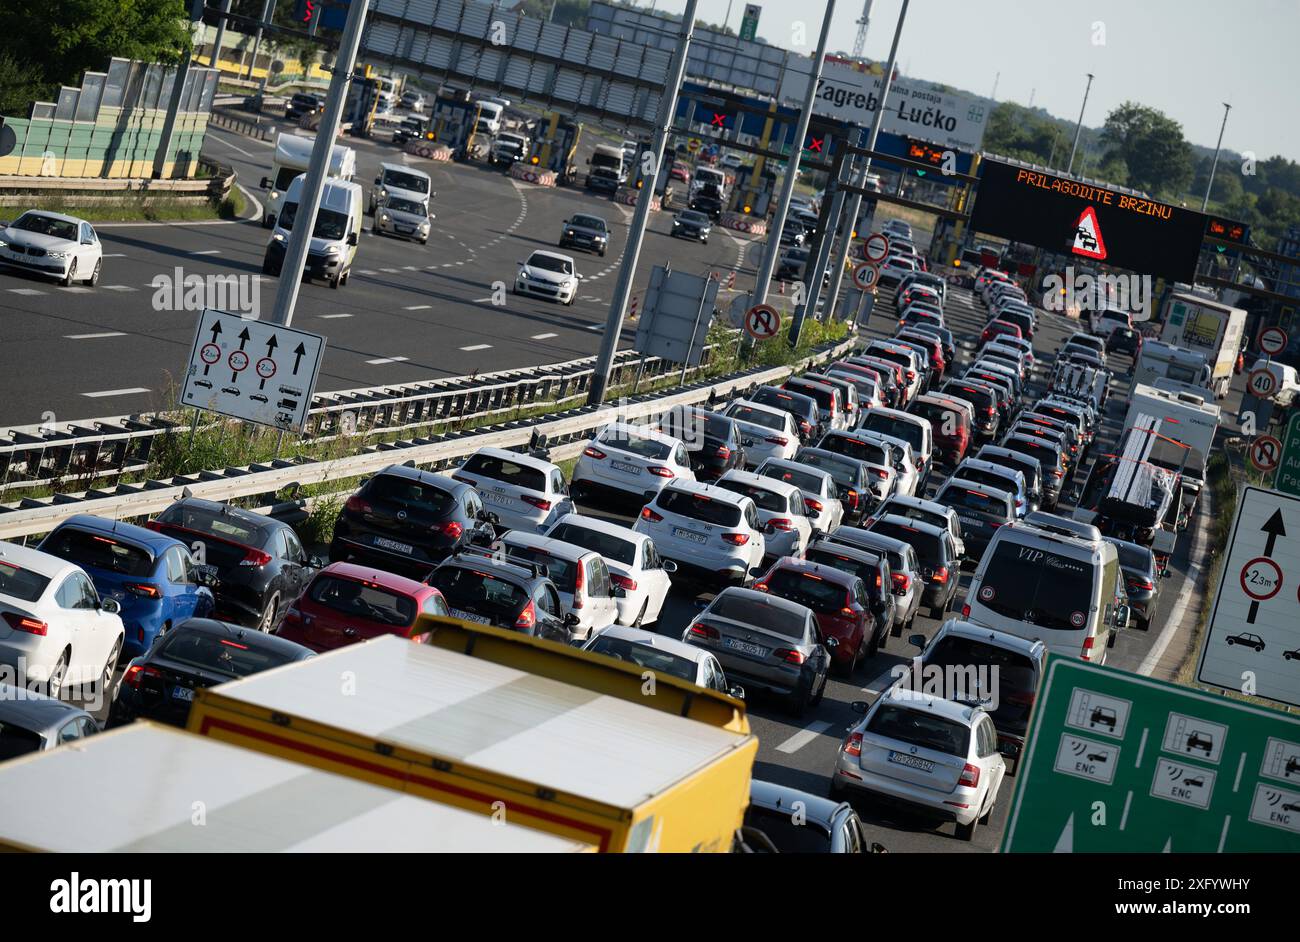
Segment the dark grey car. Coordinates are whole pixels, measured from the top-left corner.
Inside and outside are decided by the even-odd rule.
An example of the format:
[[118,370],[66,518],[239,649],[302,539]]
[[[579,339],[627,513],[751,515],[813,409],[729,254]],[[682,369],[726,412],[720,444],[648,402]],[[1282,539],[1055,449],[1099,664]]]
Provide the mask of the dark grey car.
[[745,813],[744,824],[746,829],[761,832],[771,846],[767,846],[759,839],[751,848],[757,852],[798,853],[856,853],[881,852],[885,849],[878,843],[868,844],[863,823],[849,802],[832,800],[788,787],[755,779],[751,781],[750,804]]
[[712,220],[705,213],[693,210],[685,210],[676,214],[673,218],[671,236],[695,240],[707,245],[712,226]]
[[1148,630],[1155,615],[1158,603],[1161,576],[1158,569],[1153,551],[1149,547],[1110,537],[1104,538],[1116,546],[1119,564],[1125,580],[1125,585],[1130,607],[1136,615],[1136,627],[1143,631]]
[[837,645],[835,638],[823,639],[812,611],[805,606],[767,593],[729,586],[718,594],[684,631],[682,641],[710,651],[717,657],[729,677],[743,683],[747,689],[759,688],[786,698],[792,712],[799,717],[808,706],[819,704],[824,695],[831,658],[829,649]]
[[85,710],[58,699],[0,682],[0,761],[34,752],[45,751],[63,743],[79,740],[100,731],[93,717]]
[[558,243],[560,248],[573,247],[596,252],[601,257],[605,256],[610,238],[609,227],[603,218],[588,214],[577,214],[564,221],[562,232]]

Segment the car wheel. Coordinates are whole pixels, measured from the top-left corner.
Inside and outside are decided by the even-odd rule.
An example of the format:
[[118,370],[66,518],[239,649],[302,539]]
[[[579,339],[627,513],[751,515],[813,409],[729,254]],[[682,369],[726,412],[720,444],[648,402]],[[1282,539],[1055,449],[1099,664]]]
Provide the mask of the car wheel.
[[648,598],[643,604],[636,618],[632,624],[631,627],[638,629],[642,628],[643,621],[648,609]]
[[1227,641],[1228,646],[1233,646],[1235,642],[1232,638],[1228,638]]
[[808,707],[810,698],[809,691],[802,688],[797,688],[790,696],[787,702],[789,710],[794,718],[798,719],[803,717]]
[[930,618],[941,621],[947,609],[947,603],[937,606],[931,607],[930,612]]
[[1257,644],[1254,648],[1257,653],[1262,652],[1265,646],[1261,644]]
[[979,821],[976,819],[967,824],[956,823],[956,837],[960,840],[969,842],[972,841],[977,829]]
[[76,279],[77,265],[75,258],[70,261],[66,274],[62,280],[61,284],[66,287],[71,286]]
[[123,640],[119,639],[115,643],[113,648],[110,653],[100,677],[100,691],[108,692],[121,650]]
[[58,699],[68,667],[68,656],[65,651],[60,656],[53,668],[46,683],[46,694],[53,699]]
[[882,640],[882,632],[878,629],[873,629],[872,633],[867,643],[866,657],[871,658],[875,658],[879,652]]
[[342,275],[336,275],[329,280],[329,287],[334,290],[336,290],[340,287],[341,279]]
[[276,616],[278,612],[280,597],[280,593],[277,589],[267,601],[258,620],[257,629],[265,633],[270,633],[276,626]]
[[96,261],[95,266],[90,276],[87,280],[87,285],[91,287],[97,286],[100,278],[102,266],[102,259]]

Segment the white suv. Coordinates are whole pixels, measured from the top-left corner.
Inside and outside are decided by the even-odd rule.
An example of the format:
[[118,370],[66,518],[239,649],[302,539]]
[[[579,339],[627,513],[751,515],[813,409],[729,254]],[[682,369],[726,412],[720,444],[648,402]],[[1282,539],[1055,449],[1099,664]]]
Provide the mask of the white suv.
[[676,563],[660,558],[652,539],[625,526],[572,512],[559,519],[547,534],[551,538],[598,553],[605,561],[613,584],[623,592],[615,595],[618,608],[618,623],[626,626],[639,627],[653,623],[658,620],[671,586],[671,576],[676,570]]
[[591,550],[559,540],[530,533],[513,532],[505,535],[500,542],[508,559],[523,559],[546,568],[546,573],[558,592],[565,614],[572,613],[578,619],[572,627],[574,641],[584,641],[618,620],[618,597],[623,593],[611,579],[611,575],[602,556]]
[[681,440],[646,427],[616,422],[601,430],[585,449],[575,464],[572,474],[571,491],[575,499],[601,494],[650,500],[670,481],[681,479],[691,482],[695,480],[686,448]]
[[813,534],[813,527],[802,491],[793,484],[750,472],[733,469],[727,472],[716,482],[718,486],[749,497],[754,501],[765,534],[766,554],[769,558],[789,556],[802,559]]
[[723,414],[735,421],[741,436],[747,465],[756,466],[769,457],[791,459],[801,445],[798,424],[790,413],[765,405],[742,399],[729,403]]
[[748,586],[759,572],[765,553],[765,537],[754,502],[750,498],[718,486],[678,480],[666,486],[642,511],[632,529],[651,537],[660,553],[677,564],[679,577],[690,577],[709,584]]
[[829,472],[791,460],[770,458],[764,461],[755,471],[758,476],[788,483],[799,488],[804,497],[805,508],[815,534],[826,534],[842,524],[844,513],[836,483]]
[[574,510],[561,469],[556,465],[538,458],[500,449],[484,447],[477,450],[451,477],[474,487],[486,506],[499,517],[500,529],[522,530],[535,533],[544,531],[563,515]]

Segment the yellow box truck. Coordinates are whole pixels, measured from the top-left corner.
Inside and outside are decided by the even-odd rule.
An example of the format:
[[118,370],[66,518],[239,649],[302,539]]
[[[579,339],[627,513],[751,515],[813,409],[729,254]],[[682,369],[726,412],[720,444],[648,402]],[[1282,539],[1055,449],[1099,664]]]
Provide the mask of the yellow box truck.
[[[191,732],[263,752],[596,846],[599,851],[729,852],[747,804],[757,739],[749,732],[691,719],[655,705],[660,692],[680,705],[681,691],[657,675],[647,677],[636,691],[603,689],[593,678],[607,676],[593,656],[555,645],[552,652],[529,644],[531,658],[552,676],[430,644],[387,636],[197,692],[187,726]],[[577,668],[566,680],[556,676],[569,658]]]

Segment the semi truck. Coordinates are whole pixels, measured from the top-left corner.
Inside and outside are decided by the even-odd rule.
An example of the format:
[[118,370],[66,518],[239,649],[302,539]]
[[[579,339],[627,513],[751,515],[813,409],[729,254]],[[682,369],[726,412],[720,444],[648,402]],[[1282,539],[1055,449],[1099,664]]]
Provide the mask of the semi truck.
[[1232,380],[1234,366],[1243,344],[1246,312],[1197,293],[1175,292],[1167,297],[1162,314],[1163,325],[1159,339],[1168,344],[1201,353],[1210,369],[1210,386],[1216,399],[1225,399]]
[[656,672],[539,639],[446,618],[423,616],[413,632],[427,643],[387,636],[198,692],[188,720],[188,731],[487,816],[496,816],[607,852],[729,852],[743,821],[757,746],[739,701]]
[[7,795],[23,798],[0,803],[0,851],[87,853],[158,852],[474,853],[590,852],[594,845],[526,826],[518,819],[493,820],[464,810],[285,759],[141,720],[134,724],[0,765],[0,786]]

